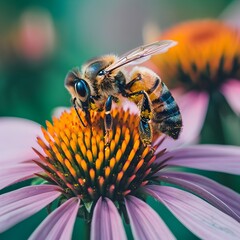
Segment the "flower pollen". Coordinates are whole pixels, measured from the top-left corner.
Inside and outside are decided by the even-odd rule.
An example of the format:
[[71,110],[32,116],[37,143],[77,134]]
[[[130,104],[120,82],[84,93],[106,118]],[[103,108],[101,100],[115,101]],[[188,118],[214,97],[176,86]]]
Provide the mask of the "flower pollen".
[[[101,196],[107,197],[114,201],[122,201],[125,196],[136,191],[139,187],[147,184],[151,180],[151,176],[157,171],[152,168],[154,163],[155,157],[154,153],[156,148],[145,147],[139,138],[138,127],[139,121],[137,116],[121,109],[112,110],[113,126],[109,136],[109,144],[105,144],[104,123],[104,113],[91,112],[91,118],[92,126],[84,127],[79,120],[74,110],[72,108],[69,112],[64,112],[59,119],[54,118],[52,124],[46,121],[47,129],[42,128],[44,139],[38,137],[37,140],[44,152],[46,156],[44,156],[35,150],[43,162],[35,162],[44,169],[45,174],[38,175],[50,182],[59,185],[63,190],[63,194],[68,198],[76,196],[83,200],[84,203],[96,201]],[[84,120],[84,113],[79,110],[80,115]]]

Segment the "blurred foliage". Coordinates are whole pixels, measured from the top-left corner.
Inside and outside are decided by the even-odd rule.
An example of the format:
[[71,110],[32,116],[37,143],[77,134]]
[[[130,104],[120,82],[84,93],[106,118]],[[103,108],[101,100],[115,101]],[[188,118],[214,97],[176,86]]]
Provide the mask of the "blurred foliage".
[[[50,119],[52,111],[57,106],[70,106],[70,97],[64,87],[64,77],[72,67],[79,66],[88,59],[98,55],[109,53],[122,53],[143,43],[142,36],[143,26],[150,21],[155,22],[162,29],[184,20],[207,17],[212,18],[217,17],[232,0],[208,0],[196,1],[184,0],[180,1],[176,0],[169,1],[165,0],[125,0],[121,1],[111,0],[95,1],[91,0],[73,1],[54,0],[50,1],[28,0],[0,0],[0,116],[11,116],[27,118],[43,124],[46,119]],[[26,239],[36,227],[46,216],[46,210],[42,211],[0,235],[0,239],[4,240],[15,239],[21,240]],[[172,218],[164,217],[173,232],[185,239],[192,239],[192,235],[180,224],[172,224]],[[76,224],[73,239],[85,239],[86,235],[83,230],[83,223],[79,220]],[[160,214],[167,211],[163,209]]]

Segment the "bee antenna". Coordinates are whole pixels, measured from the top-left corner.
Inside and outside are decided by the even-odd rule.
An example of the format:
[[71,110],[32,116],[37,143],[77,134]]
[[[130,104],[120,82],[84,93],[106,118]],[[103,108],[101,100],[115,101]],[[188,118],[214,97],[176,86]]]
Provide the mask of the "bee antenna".
[[74,98],[72,102],[73,102],[73,105],[76,113],[83,126],[86,127],[86,126],[82,120],[80,115],[79,114],[78,110],[77,109],[76,103],[74,102],[76,102],[76,98]]

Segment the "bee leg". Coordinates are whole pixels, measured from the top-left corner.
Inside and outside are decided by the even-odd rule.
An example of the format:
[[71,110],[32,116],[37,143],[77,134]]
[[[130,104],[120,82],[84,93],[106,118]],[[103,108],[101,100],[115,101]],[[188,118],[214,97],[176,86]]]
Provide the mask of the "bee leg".
[[78,117],[84,127],[86,127],[86,126],[82,120],[80,115],[79,114],[78,110],[77,109],[76,100],[78,99],[74,98],[73,97],[72,102],[73,106]]
[[89,101],[83,102],[81,101],[83,112],[84,110],[86,120],[90,127],[92,125],[91,122],[90,114],[89,109]]
[[110,142],[109,135],[112,128],[112,117],[110,112],[111,112],[113,98],[114,97],[110,95],[110,97],[109,95],[105,104],[105,116],[104,121],[105,129],[105,133],[106,145],[109,145],[109,140]]
[[151,103],[151,102],[146,92],[142,90],[143,91],[139,91],[131,93],[125,93],[125,96],[129,98],[133,97],[131,96],[135,96],[142,95],[143,97],[142,102],[140,108],[140,116],[139,131],[140,137],[144,145],[150,145],[152,142],[152,128],[150,124],[149,125],[152,116]]

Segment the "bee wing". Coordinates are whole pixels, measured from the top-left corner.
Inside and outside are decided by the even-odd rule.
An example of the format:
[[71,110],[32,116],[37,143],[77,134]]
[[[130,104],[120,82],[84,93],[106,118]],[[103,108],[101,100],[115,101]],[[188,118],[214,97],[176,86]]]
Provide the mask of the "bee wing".
[[119,60],[114,63],[106,68],[105,71],[110,72],[115,69],[127,64],[129,65],[138,64],[147,61],[153,55],[164,53],[168,51],[168,49],[176,45],[177,43],[176,41],[168,40],[162,40],[164,41],[160,41],[145,45],[136,48],[126,53],[119,57]]

